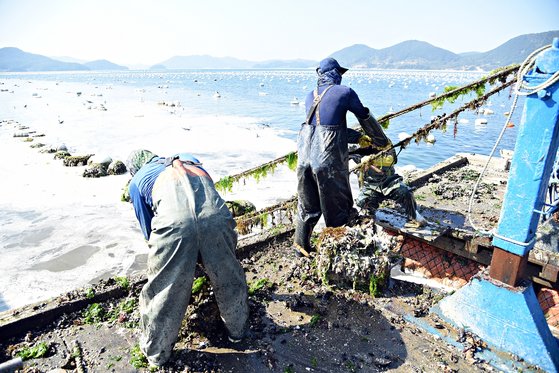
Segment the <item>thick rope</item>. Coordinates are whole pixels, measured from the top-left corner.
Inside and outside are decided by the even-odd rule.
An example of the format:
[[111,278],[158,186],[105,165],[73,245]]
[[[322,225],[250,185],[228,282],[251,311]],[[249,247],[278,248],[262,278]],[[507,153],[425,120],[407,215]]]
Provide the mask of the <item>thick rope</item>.
[[[428,105],[434,102],[454,95],[458,92],[467,90],[471,88],[488,82],[492,83],[496,81],[504,81],[507,77],[509,75],[516,72],[520,67],[516,65],[514,66],[508,67],[495,73],[464,86],[437,96],[435,97],[407,107],[397,112],[381,116],[376,120],[380,123],[382,123]],[[260,170],[267,168],[273,169],[276,165],[284,162],[297,155],[297,152],[295,151],[260,165],[238,173],[221,178],[216,184],[216,186],[221,187],[220,182],[226,179],[228,180],[235,181],[247,177]],[[356,130],[363,131],[359,126]]]
[[406,147],[414,138],[416,142],[418,142],[425,137],[431,130],[438,129],[450,120],[457,117],[462,112],[468,109],[476,108],[484,102],[491,96],[497,93],[511,85],[515,82],[514,78],[513,80],[506,82],[480,97],[476,98],[452,112],[451,114],[440,116],[434,119],[428,124],[418,130],[408,137],[386,149],[376,154],[371,156],[366,160],[358,164],[349,171],[352,172],[356,171],[359,169],[365,169],[371,165],[373,160],[387,153],[392,149],[399,147]]
[[[462,112],[469,109],[475,109],[488,98],[513,84],[516,79],[506,82],[480,97],[476,98],[460,107],[448,115],[436,118],[429,123],[418,130],[407,138],[380,152],[371,156],[364,163],[363,161],[351,169],[350,172],[354,172],[362,168],[366,168],[376,158],[381,156],[394,148],[407,146],[412,139],[418,141],[426,136],[431,130],[440,128],[445,123],[449,120],[456,117]],[[295,209],[298,197],[294,196],[289,199],[280,203],[267,207],[261,210],[255,211],[237,218],[236,219],[239,225],[249,225],[257,220],[259,216],[281,210]]]

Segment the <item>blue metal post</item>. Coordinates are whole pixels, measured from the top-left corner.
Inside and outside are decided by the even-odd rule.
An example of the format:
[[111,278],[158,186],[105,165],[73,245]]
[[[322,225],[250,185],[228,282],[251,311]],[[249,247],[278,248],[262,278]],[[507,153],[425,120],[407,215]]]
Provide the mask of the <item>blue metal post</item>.
[[[537,211],[541,211],[545,200],[545,195],[553,167],[559,143],[559,128],[558,124],[559,106],[559,82],[527,97],[524,108],[510,169],[508,185],[504,200],[496,235],[493,240],[493,245],[520,256],[526,256],[533,246],[540,215]],[[540,56],[536,61],[536,67],[524,78],[531,87],[545,82],[551,75],[559,70],[559,39],[555,38],[553,47]]]
[[[558,342],[550,331],[530,281],[517,282],[522,278],[522,265],[526,263],[529,252],[533,246],[541,211],[545,201],[545,194],[553,167],[559,143],[559,81],[527,96],[517,138],[499,223],[493,241],[495,248],[490,269],[490,276],[477,276],[454,294],[442,300],[435,310],[453,323],[470,330],[485,340],[490,347],[512,353],[549,372],[559,372],[559,349]],[[524,78],[528,85],[533,87],[546,82],[559,70],[559,38],[554,38],[552,46],[537,57],[534,68]]]

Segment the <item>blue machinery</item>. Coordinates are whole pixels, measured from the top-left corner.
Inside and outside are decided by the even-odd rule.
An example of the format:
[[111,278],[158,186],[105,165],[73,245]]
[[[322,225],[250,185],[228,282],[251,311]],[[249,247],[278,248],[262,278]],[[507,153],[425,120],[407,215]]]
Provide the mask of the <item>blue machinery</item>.
[[518,83],[528,90],[510,169],[508,184],[497,229],[492,242],[494,249],[489,274],[475,277],[466,285],[440,302],[438,312],[452,323],[475,333],[496,350],[513,353],[531,364],[550,372],[559,372],[559,344],[549,329],[531,282],[526,279],[524,274],[529,252],[533,248],[538,224],[542,214],[558,207],[556,201],[550,205],[545,203],[546,194],[558,171],[554,165],[559,143],[559,38],[554,38],[551,48],[546,48],[537,55],[534,66],[520,69]]

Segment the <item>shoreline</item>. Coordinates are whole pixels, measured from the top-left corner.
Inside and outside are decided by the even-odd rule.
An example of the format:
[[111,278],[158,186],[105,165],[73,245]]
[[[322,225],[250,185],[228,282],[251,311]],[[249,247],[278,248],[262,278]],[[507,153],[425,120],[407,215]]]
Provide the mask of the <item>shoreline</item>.
[[121,191],[126,182],[127,175],[111,176],[97,179],[81,177],[84,167],[64,167],[61,160],[54,160],[54,154],[44,154],[30,147],[31,142],[25,142],[18,138],[8,139],[11,128],[3,121],[0,127],[0,137],[4,140],[0,152],[0,157],[5,160],[0,166],[0,173],[5,181],[2,190],[3,197],[0,207],[3,211],[0,220],[3,229],[0,238],[3,267],[3,275],[0,279],[0,312],[33,302],[42,300],[90,283],[94,280],[117,275],[127,275],[142,267],[136,263],[144,261],[148,249],[137,226],[132,206],[120,200]]
[[[109,277],[135,274],[144,269],[148,251],[131,205],[121,201],[122,190],[130,177],[128,173],[97,178],[82,178],[85,166],[66,167],[52,155],[30,147],[39,142],[51,147],[64,142],[72,155],[96,154],[123,161],[133,148],[146,148],[164,155],[186,150],[198,155],[216,182],[222,176],[245,168],[246,160],[258,163],[261,159],[274,158],[292,145],[291,141],[279,138],[276,132],[265,128],[254,129],[250,123],[231,126],[228,122],[236,118],[206,117],[192,117],[187,111],[182,115],[171,114],[155,102],[139,100],[130,87],[91,87],[78,84],[48,81],[11,81],[0,86],[15,92],[1,92],[0,138],[3,144],[0,148],[0,174],[3,178],[0,221],[0,251],[3,275],[0,279],[0,312],[44,300]],[[294,175],[278,167],[275,183],[270,180],[258,183],[250,181],[233,193],[221,194],[224,199],[249,199],[260,209],[292,189]],[[37,131],[30,143],[12,135],[19,131]],[[90,109],[83,104],[88,101],[106,106],[108,111]],[[247,149],[239,150],[239,144],[226,142],[233,136],[244,140]],[[269,141],[277,145],[273,150],[268,145]],[[81,97],[76,94],[77,89],[82,92]]]

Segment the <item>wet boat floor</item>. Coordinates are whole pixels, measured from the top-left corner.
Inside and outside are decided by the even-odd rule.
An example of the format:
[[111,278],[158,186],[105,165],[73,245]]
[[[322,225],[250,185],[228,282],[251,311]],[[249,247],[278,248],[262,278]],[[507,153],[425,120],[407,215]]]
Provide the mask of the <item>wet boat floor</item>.
[[[491,371],[491,367],[473,354],[476,349],[464,342],[459,349],[408,320],[408,316],[417,317],[455,340],[459,333],[429,313],[429,308],[442,297],[418,285],[393,281],[380,297],[374,298],[367,294],[349,289],[326,288],[312,274],[313,258],[301,258],[294,255],[287,241],[278,242],[242,260],[250,287],[262,279],[266,284],[250,295],[250,328],[246,338],[236,345],[228,341],[210,286],[206,284],[200,293],[193,296],[170,361],[159,371],[218,372],[368,372]],[[71,356],[75,340],[82,347],[85,372],[124,372],[149,371],[149,368],[136,368],[130,363],[134,356],[131,352],[138,343],[137,308],[121,322],[117,320],[84,324],[84,309],[60,317],[49,324],[3,342],[1,346],[2,360],[7,360],[13,352],[25,345],[46,342],[50,347],[48,356],[26,361],[26,372],[46,372],[58,368],[75,369],[75,359]],[[142,283],[131,285],[129,299],[136,298]],[[123,299],[112,299],[101,303],[108,310]],[[125,327],[125,323],[131,323],[132,327]]]

